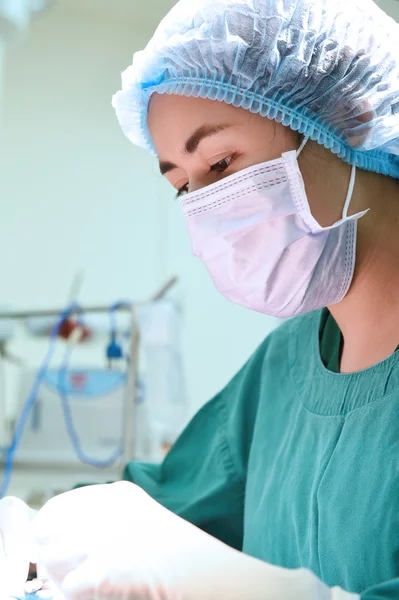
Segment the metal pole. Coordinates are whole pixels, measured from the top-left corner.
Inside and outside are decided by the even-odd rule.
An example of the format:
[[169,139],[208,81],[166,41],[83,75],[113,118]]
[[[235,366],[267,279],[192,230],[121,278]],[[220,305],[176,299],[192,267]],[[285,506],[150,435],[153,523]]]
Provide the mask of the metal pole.
[[[131,337],[130,360],[128,374],[128,378],[125,395],[124,418],[125,418],[124,427],[124,438],[122,464],[122,474],[126,465],[134,458],[135,450],[135,414],[137,385],[139,361],[140,337],[140,331],[135,306],[132,309],[131,329],[132,333]],[[152,298],[152,302],[160,301],[177,282],[177,277],[174,277],[165,284]]]
[[[61,308],[45,309],[8,312],[0,312],[0,319],[25,319],[31,317],[44,317],[59,316],[65,309],[65,307]],[[172,277],[165,285],[160,288],[149,301],[135,303],[136,306],[146,305],[149,303],[160,300],[164,297],[171,288],[176,284],[178,279],[177,277]],[[100,305],[102,306],[80,307],[74,311],[75,314],[82,313],[105,313],[109,311],[109,306]],[[127,306],[121,306],[118,310],[130,311],[131,307]]]
[[135,308],[133,307],[132,312],[131,329],[132,333],[131,338],[130,359],[127,384],[125,393],[124,412],[124,427],[122,471],[127,463],[133,460],[135,449],[134,430],[135,432],[135,410],[138,370],[140,335],[139,326]]

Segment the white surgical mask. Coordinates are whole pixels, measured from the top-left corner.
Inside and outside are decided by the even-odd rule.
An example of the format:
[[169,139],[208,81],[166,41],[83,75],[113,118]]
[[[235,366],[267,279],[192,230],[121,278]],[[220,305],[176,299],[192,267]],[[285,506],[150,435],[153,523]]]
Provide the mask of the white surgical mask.
[[281,158],[252,166],[198,191],[185,195],[181,202],[191,241],[193,253],[204,262],[218,290],[232,302],[259,312],[278,317],[290,317],[337,303],[344,298],[352,281],[355,262],[357,221],[367,211],[348,217],[347,213],[354,189],[356,170],[353,166],[348,193],[341,219],[330,227],[321,227],[312,216],[297,159],[307,140],[306,138],[298,151],[285,152]]

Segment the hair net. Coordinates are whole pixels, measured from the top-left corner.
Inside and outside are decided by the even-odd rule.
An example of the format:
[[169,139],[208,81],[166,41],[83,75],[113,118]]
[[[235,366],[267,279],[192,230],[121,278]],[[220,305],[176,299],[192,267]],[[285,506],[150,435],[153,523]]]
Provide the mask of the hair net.
[[149,99],[154,92],[209,98],[244,108],[279,122],[307,136],[328,148],[347,162],[372,171],[399,177],[399,25],[370,0],[180,0],[163,20],[145,49],[135,54],[132,65],[122,74],[122,89],[112,99],[122,130],[132,142],[155,153],[147,122]]

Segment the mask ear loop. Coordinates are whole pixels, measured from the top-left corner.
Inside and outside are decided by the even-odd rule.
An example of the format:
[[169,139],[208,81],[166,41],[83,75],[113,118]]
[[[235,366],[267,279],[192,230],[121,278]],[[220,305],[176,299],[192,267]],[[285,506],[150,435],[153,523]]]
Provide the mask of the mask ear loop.
[[356,176],[356,167],[354,164],[352,167],[350,181],[347,195],[343,210],[342,218],[344,219],[347,218],[348,212],[354,189]]
[[[351,175],[347,195],[344,206],[342,215],[342,219],[347,218],[350,204],[353,195],[356,178],[356,166],[352,164]],[[309,141],[309,137],[304,137],[304,138],[297,152],[297,158],[299,157],[307,143]]]
[[302,142],[297,152],[297,159],[302,152],[305,146],[309,140],[309,137],[305,137]]

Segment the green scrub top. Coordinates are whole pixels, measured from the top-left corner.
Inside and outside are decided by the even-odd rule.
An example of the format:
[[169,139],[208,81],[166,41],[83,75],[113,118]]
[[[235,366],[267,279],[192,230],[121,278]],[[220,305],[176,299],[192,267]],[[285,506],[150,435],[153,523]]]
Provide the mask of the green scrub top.
[[[266,562],[288,568],[308,568],[329,586],[339,586],[348,591],[361,594],[362,600],[399,600],[399,351],[374,367],[352,374],[338,374],[341,335],[328,310],[315,312],[286,322],[269,336],[235,378],[194,417],[161,465],[132,462],[125,467],[124,478],[139,485],[164,506],[228,544]],[[326,365],[335,363],[336,368],[330,371]]]

